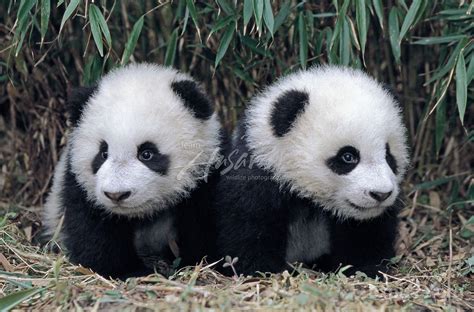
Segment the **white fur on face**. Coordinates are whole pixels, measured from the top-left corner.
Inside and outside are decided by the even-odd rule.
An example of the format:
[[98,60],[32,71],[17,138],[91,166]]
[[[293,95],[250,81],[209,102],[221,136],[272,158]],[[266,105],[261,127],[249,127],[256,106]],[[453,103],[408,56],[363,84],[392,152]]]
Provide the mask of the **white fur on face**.
[[[199,179],[205,177],[205,165],[219,147],[219,123],[215,114],[207,120],[201,120],[194,117],[171,88],[172,81],[193,80],[189,76],[179,73],[173,69],[147,64],[129,66],[111,72],[101,80],[96,91],[89,100],[84,110],[78,125],[72,132],[70,140],[71,167],[80,185],[86,190],[88,198],[114,214],[143,215],[157,209],[162,209],[184,197],[195,187]],[[168,156],[170,161],[168,173],[162,174],[152,171],[137,159],[137,147],[146,142],[151,142],[156,145],[160,153]],[[92,170],[93,159],[99,152],[99,148],[102,141],[108,144],[108,157],[95,175]],[[117,206],[105,196],[103,192],[123,192],[130,191],[132,195]]]
[[[247,114],[247,142],[259,165],[274,172],[276,180],[289,185],[291,190],[311,199],[333,213],[343,218],[367,219],[380,215],[385,208],[393,204],[399,192],[398,185],[402,179],[408,163],[405,129],[399,109],[395,101],[376,81],[360,71],[339,67],[319,67],[289,75],[271,86],[253,100]],[[273,105],[279,96],[290,90],[306,91],[309,96],[309,102],[302,113],[296,119],[290,131],[281,137],[274,136],[270,122]],[[335,155],[343,146],[353,146],[360,152],[360,162],[354,170],[345,175],[337,175],[326,164],[327,160]],[[385,159],[387,142],[397,163],[398,171],[397,176],[392,172]],[[391,196],[380,204],[368,195],[370,191],[383,192],[393,191]],[[354,205],[364,208],[358,210]]]

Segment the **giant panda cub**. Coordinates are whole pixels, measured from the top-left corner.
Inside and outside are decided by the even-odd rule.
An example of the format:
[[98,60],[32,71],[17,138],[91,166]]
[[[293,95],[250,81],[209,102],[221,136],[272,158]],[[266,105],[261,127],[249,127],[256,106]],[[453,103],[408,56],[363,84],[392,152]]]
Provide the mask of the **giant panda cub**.
[[290,264],[297,262],[324,271],[331,271],[347,265],[353,266],[346,273],[361,271],[373,277],[380,270],[384,270],[389,259],[395,255],[394,246],[397,233],[397,215],[400,205],[400,184],[408,163],[405,129],[397,102],[381,85],[361,71],[340,67],[327,66],[294,73],[273,84],[252,100],[234,137],[234,154],[241,154],[239,165],[222,177],[218,185],[215,206],[217,233],[217,256],[239,257],[234,266],[237,273],[278,272],[291,268]]
[[57,237],[66,250],[71,260],[105,276],[122,278],[149,273],[154,269],[166,275],[176,258],[181,259],[181,265],[194,264],[206,254],[209,224],[208,208],[216,175],[213,164],[220,151],[220,126],[210,101],[193,79],[172,69],[150,64],[140,64],[117,69],[102,78],[96,86],[77,90],[69,97],[68,108],[72,127],[67,145],[55,170],[52,189],[46,203],[43,221],[47,238]]

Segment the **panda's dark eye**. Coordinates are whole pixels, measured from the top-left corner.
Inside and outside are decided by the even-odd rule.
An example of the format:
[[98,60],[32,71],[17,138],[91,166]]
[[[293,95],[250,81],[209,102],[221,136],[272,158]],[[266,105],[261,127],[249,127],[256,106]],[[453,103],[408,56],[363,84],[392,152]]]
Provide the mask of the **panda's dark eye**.
[[327,166],[334,172],[339,175],[344,175],[349,173],[356,168],[360,161],[360,153],[355,147],[351,146],[345,146],[340,148],[336,155],[330,158],[326,162]]
[[353,154],[349,152],[345,152],[341,157],[344,162],[348,164],[354,164],[358,163],[358,158]]
[[108,156],[108,152],[107,151],[103,151],[102,153],[101,151],[101,155],[102,159],[106,160]]
[[142,151],[139,155],[139,160],[144,161],[148,161],[152,159],[153,157],[153,152],[149,150],[146,150]]

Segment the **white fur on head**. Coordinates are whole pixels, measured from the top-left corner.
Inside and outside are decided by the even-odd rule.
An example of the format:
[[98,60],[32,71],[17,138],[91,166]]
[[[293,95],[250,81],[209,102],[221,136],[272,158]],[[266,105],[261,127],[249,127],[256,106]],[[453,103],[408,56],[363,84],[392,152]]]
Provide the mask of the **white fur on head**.
[[[89,199],[113,213],[129,215],[143,215],[151,212],[155,209],[162,209],[184,197],[196,186],[199,180],[206,177],[206,165],[219,147],[219,131],[220,125],[215,114],[205,120],[194,117],[192,112],[184,106],[182,100],[170,87],[173,82],[193,79],[172,69],[150,64],[139,64],[114,70],[100,81],[96,91],[87,102],[77,127],[72,132],[70,138],[70,154],[72,171],[76,176],[79,183],[86,191]],[[156,145],[160,153],[169,156],[170,163],[167,174],[159,174],[151,170],[137,159],[137,146],[149,141]],[[99,148],[102,141],[108,144],[108,157],[95,175],[92,169],[93,158],[99,153]],[[103,192],[121,192],[131,191],[131,195],[118,206],[105,196]]]
[[[393,97],[372,78],[360,71],[348,68],[327,66],[314,68],[292,74],[278,81],[252,100],[246,116],[246,139],[257,163],[261,166],[274,172],[276,180],[286,185],[301,196],[311,198],[326,209],[343,218],[368,219],[380,215],[386,207],[393,205],[399,192],[399,183],[402,179],[408,163],[405,128],[403,124],[400,109]],[[297,117],[288,133],[280,137],[274,134],[270,120],[275,101],[285,92],[295,90],[306,92],[309,96],[309,102],[302,113]],[[339,149],[349,145],[360,151],[360,162],[354,170],[345,175],[337,175],[326,164],[327,160],[336,155]],[[386,162],[385,155],[387,142],[397,163],[398,175],[394,174]],[[380,204],[368,195],[370,191],[387,192],[392,190],[391,196]],[[364,208],[358,210],[354,205]]]

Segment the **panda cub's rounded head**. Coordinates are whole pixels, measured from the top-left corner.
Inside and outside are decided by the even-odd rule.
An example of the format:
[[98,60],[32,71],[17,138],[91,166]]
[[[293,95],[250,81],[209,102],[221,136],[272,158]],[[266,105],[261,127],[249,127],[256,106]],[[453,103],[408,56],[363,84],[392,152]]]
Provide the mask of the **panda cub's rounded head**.
[[186,196],[206,174],[207,166],[219,149],[219,123],[210,102],[195,81],[190,77],[172,69],[150,64],[140,64],[117,69],[102,78],[94,89],[76,92],[70,99],[70,119],[73,125],[68,148],[70,168],[81,187],[85,189],[88,199],[114,214],[133,216],[145,215],[159,209],[163,209]]
[[274,178],[301,196],[311,199],[325,209],[342,218],[368,219],[378,216],[388,207],[393,205],[400,191],[399,186],[408,164],[408,155],[406,143],[406,130],[403,124],[400,109],[394,98],[376,81],[360,71],[341,67],[317,67],[310,70],[298,72],[283,78],[253,99],[246,116],[246,136],[247,144],[258,164],[274,173]]

